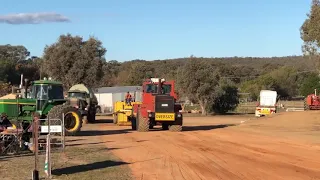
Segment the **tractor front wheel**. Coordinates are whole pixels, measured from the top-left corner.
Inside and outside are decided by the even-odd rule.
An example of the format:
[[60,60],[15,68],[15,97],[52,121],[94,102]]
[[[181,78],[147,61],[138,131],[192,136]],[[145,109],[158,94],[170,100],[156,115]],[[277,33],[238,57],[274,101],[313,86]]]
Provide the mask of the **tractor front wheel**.
[[144,118],[141,114],[141,110],[139,107],[136,120],[137,131],[140,132],[148,132],[149,130],[149,120],[148,118]]
[[80,112],[74,107],[67,105],[57,105],[52,108],[48,114],[49,119],[59,119],[56,121],[50,121],[53,125],[55,124],[57,125],[62,123],[58,121],[61,120],[62,122],[63,116],[62,116],[64,113],[64,120],[65,134],[68,135],[74,135],[81,130],[82,126],[82,118]]

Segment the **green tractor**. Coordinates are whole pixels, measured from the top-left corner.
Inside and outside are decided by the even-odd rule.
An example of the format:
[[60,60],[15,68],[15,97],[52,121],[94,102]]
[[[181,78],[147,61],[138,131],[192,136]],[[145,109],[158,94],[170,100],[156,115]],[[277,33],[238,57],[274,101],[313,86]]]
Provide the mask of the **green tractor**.
[[88,120],[89,123],[94,123],[96,119],[97,108],[98,109],[100,109],[97,99],[93,91],[88,87],[83,84],[76,84],[69,89],[68,94],[68,98],[69,102],[73,107],[77,107],[81,113],[81,114],[83,118]]
[[[64,99],[63,83],[55,81],[45,78],[43,80],[39,80],[31,82],[30,92],[28,93],[27,79],[25,81],[25,85],[24,89],[20,86],[19,92],[16,99],[0,99],[0,113],[5,113],[10,121],[15,124],[21,122],[24,129],[28,127],[31,123],[33,118],[33,113],[36,112],[40,113],[40,118],[43,119],[49,118],[50,119],[62,119],[64,113],[64,117],[65,135],[73,135],[80,131],[82,126],[82,118],[81,114],[77,108],[70,105],[67,99]],[[55,125],[55,122],[51,123]]]

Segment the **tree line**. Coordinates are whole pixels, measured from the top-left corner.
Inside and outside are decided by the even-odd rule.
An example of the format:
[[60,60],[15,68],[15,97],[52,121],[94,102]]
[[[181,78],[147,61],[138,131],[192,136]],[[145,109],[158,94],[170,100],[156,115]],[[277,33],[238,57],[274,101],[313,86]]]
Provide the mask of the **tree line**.
[[30,80],[35,80],[49,76],[64,83],[66,90],[74,84],[83,83],[92,88],[107,86],[141,85],[144,79],[151,77],[160,77],[177,82],[176,90],[180,97],[187,97],[190,101],[200,104],[203,113],[211,112],[224,113],[235,108],[239,102],[239,92],[248,93],[250,99],[257,100],[260,90],[265,89],[276,90],[281,98],[289,99],[298,96],[305,96],[311,93],[320,86],[319,70],[320,62],[317,52],[319,46],[320,34],[317,30],[320,22],[316,20],[320,17],[320,4],[318,0],[313,0],[310,13],[301,27],[301,38],[304,42],[303,48],[304,56],[272,57],[265,58],[249,57],[234,57],[216,58],[196,57],[192,56],[175,59],[156,60],[148,61],[139,59],[123,62],[115,60],[105,60],[107,50],[98,38],[92,37],[86,40],[79,36],[68,34],[61,35],[55,43],[46,46],[42,57],[32,57],[25,46],[0,45],[0,79],[2,88],[0,93],[4,95],[10,91],[10,86],[20,84],[20,73]]

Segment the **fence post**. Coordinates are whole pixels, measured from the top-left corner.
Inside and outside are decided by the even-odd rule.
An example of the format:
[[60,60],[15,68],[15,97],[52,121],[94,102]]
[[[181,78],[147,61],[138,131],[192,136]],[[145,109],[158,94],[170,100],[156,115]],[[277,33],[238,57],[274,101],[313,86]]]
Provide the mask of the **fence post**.
[[63,153],[65,150],[65,127],[64,129],[65,125],[64,126],[65,122],[65,115],[63,112],[62,117],[62,126],[61,124],[62,128],[62,132],[61,133],[63,137],[62,136],[63,140]]
[[34,147],[35,158],[34,165],[34,169],[32,175],[32,180],[39,180],[38,162],[38,138],[39,132],[38,134],[39,122],[40,114],[36,112],[35,112],[33,117],[33,121],[32,126],[33,126],[32,131],[33,135]]

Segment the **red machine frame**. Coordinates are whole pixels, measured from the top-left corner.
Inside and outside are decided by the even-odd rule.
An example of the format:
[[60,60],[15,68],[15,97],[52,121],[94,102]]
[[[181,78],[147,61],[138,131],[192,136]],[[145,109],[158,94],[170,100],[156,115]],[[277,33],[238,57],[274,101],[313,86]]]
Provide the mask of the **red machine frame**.
[[319,110],[320,108],[320,97],[315,94],[312,94],[308,95],[305,101],[305,110]]
[[[142,117],[147,118],[148,116],[148,112],[155,112],[155,97],[152,93],[148,93],[146,89],[149,84],[159,85],[159,83],[157,82],[152,82],[151,79],[148,79],[144,81],[142,87],[142,104],[140,104],[141,113]],[[171,85],[170,97],[171,96],[173,96],[175,100],[176,101],[178,97],[174,90],[175,88],[175,81],[173,80],[169,81],[162,82],[162,85]],[[182,109],[180,104],[175,104],[175,112],[179,112],[179,110],[183,110]],[[134,104],[133,107],[134,113],[137,113],[139,104]],[[156,93],[156,92],[154,93],[155,95]]]
[[[142,89],[142,104],[133,104],[133,111],[134,119],[142,117],[143,121],[149,122],[149,129],[156,125],[161,124],[163,129],[168,129],[174,131],[182,131],[182,123],[183,119],[181,110],[182,110],[181,105],[176,103],[178,96],[174,89],[175,89],[175,81],[171,80],[172,81],[166,81],[163,79],[155,78],[151,78],[153,79],[148,79],[143,82]],[[156,107],[160,108],[155,103],[161,103],[163,99],[165,103],[173,108],[167,112],[164,110],[166,112],[156,112]],[[158,116],[165,116],[167,115],[169,119],[163,119],[159,120]],[[154,85],[153,88],[154,92],[148,90],[148,85]],[[161,95],[161,101],[156,101],[157,98],[160,98]],[[168,96],[163,96],[163,91],[167,91],[164,94]],[[171,86],[170,91],[166,85]],[[157,91],[161,88],[161,92]],[[170,101],[173,103],[170,106]],[[170,97],[168,99],[165,97]],[[174,114],[174,117],[171,115]],[[159,110],[162,108],[158,109]]]

